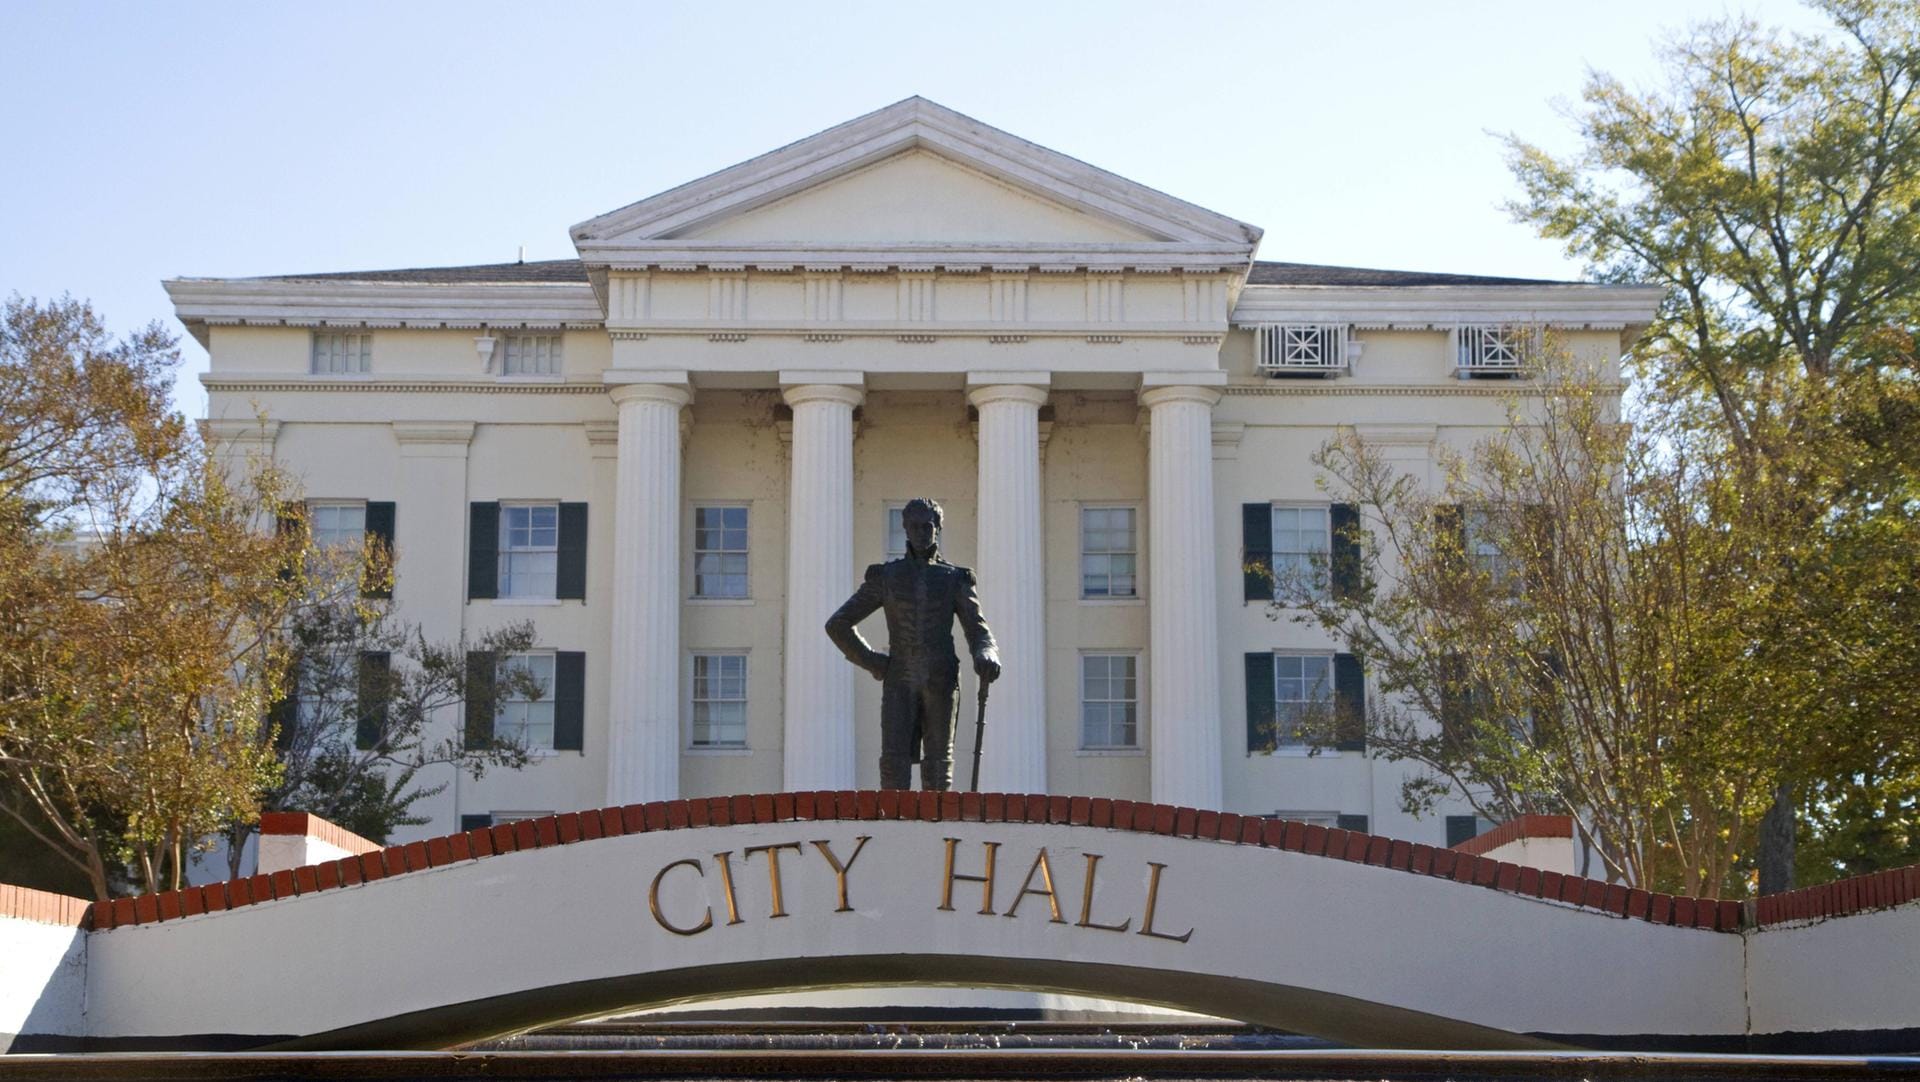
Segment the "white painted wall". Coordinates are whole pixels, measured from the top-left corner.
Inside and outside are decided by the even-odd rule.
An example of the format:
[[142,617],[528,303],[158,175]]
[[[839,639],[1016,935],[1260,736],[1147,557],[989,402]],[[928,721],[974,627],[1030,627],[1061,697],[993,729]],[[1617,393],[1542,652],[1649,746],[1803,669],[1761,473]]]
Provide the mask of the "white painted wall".
[[1763,929],[1748,938],[1748,984],[1752,1032],[1758,1034],[1819,1032],[1828,1030],[1917,1029],[1920,1023],[1920,903],[1799,925]]
[[[1021,824],[882,822],[804,822],[642,834],[497,857],[240,910],[100,933],[90,949],[88,1027],[93,1036],[186,1034],[218,1029],[246,1033],[310,1033],[442,1005],[574,981],[768,959],[900,955],[1028,958],[1070,987],[1068,962],[1103,963],[1178,973],[1208,973],[1295,986],[1518,1032],[1739,1034],[1745,1028],[1740,937],[1620,919],[1407,873],[1292,853],[1113,831]],[[773,919],[764,859],[742,857],[747,847],[824,839],[845,859],[863,833],[873,838],[848,872],[850,912],[835,912],[835,876],[812,846],[783,858],[785,918]],[[987,841],[1001,841],[993,915],[979,915],[979,885],[956,882],[953,912],[939,911],[945,837],[958,838],[958,870],[978,873]],[[1043,845],[1066,920],[1052,923],[1044,896],[1026,896],[1014,920],[1004,914]],[[227,975],[193,997],[141,995],[154,973],[181,972],[188,964]],[[657,898],[666,920],[691,927],[710,911],[714,926],[690,937],[669,933],[648,912],[649,887],[659,870],[678,860],[701,861],[704,878],[684,865],[662,879]],[[1096,922],[1133,921],[1126,935],[1076,925],[1087,852],[1102,855],[1091,913]],[[1191,937],[1186,943],[1140,935],[1152,862],[1164,864],[1154,928]],[[740,922],[729,925],[718,853],[729,852]],[[300,973],[303,995],[285,995],[287,973]],[[1523,945],[1527,965],[1499,964]]]
[[1577,874],[1574,839],[1560,837],[1541,837],[1537,838],[1521,838],[1486,851],[1480,855],[1489,859],[1556,872],[1565,875]]
[[84,1020],[87,933],[78,928],[0,916],[0,1053],[7,1052],[19,1034],[78,1036],[83,1032]]

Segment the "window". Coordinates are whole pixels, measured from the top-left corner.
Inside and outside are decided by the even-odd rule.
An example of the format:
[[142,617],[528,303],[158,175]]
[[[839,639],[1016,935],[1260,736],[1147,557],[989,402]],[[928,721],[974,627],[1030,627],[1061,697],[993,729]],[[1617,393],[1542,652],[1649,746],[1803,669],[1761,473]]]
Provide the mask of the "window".
[[694,567],[694,597],[699,598],[746,598],[748,594],[748,508],[743,505],[695,508]]
[[1517,523],[1514,513],[1497,507],[1470,507],[1462,508],[1461,523],[1461,543],[1464,554],[1475,569],[1489,576],[1493,582],[1517,589],[1521,581],[1516,562],[1502,547],[1503,536],[1510,536]]
[[1256,327],[1256,368],[1276,376],[1338,374],[1348,370],[1348,324],[1281,324]]
[[1137,596],[1137,542],[1135,524],[1136,511],[1131,507],[1084,507],[1081,511],[1082,598],[1129,598]]
[[1311,734],[1318,729],[1324,729],[1331,715],[1334,699],[1334,687],[1331,669],[1332,658],[1328,655],[1313,655],[1276,653],[1274,658],[1275,716],[1275,747],[1305,748],[1312,745]]
[[1326,505],[1276,506],[1271,510],[1272,533],[1272,571],[1274,578],[1274,595],[1278,598],[1308,599],[1319,597],[1325,589],[1331,537],[1330,508]]
[[552,503],[536,504],[504,504],[500,507],[497,597],[504,598],[556,598],[559,539],[559,505]]
[[742,654],[696,654],[693,658],[691,745],[696,748],[744,748],[746,744],[746,656]]
[[342,650],[324,650],[308,654],[300,659],[295,679],[295,715],[303,732],[319,736],[322,727],[336,728],[350,724],[356,715],[358,696],[358,671],[355,664],[358,655]]
[[526,689],[515,689],[502,700],[495,718],[494,733],[497,739],[522,743],[530,749],[553,749],[555,745],[555,655],[551,652],[507,654],[502,661],[503,667],[526,675],[539,683],[541,690],[536,698],[518,698],[510,696],[524,694]]
[[1528,325],[1466,325],[1455,328],[1454,337],[1457,373],[1463,378],[1514,376],[1520,374],[1533,344],[1534,332]]
[[889,561],[904,558],[908,552],[903,519],[904,503],[888,504],[886,510],[886,530],[884,560]]
[[312,340],[312,372],[316,374],[338,374],[365,373],[370,371],[371,335],[316,332]]
[[1138,748],[1138,703],[1137,656],[1129,654],[1091,654],[1082,656],[1082,690],[1081,699],[1082,733],[1081,746],[1087,749]]
[[348,548],[359,550],[365,542],[366,522],[366,504],[359,502],[322,503],[317,502],[308,504],[312,541],[316,548]]
[[561,371],[561,336],[557,334],[511,334],[505,337],[502,371],[506,375],[558,375]]
[[1278,810],[1269,817],[1289,821],[1297,821],[1307,825],[1319,826],[1331,829],[1339,826],[1340,813],[1336,811],[1302,810]]

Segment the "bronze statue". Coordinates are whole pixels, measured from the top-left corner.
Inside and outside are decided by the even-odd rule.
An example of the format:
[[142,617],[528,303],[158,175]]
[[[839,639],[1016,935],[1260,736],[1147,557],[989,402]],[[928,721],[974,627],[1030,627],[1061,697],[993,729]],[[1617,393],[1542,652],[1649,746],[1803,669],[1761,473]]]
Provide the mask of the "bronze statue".
[[[937,540],[943,512],[935,501],[915,498],[901,512],[908,552],[904,558],[869,566],[858,590],[826,623],[827,633],[849,660],[882,681],[880,783],[883,789],[909,789],[911,763],[919,760],[923,789],[947,791],[951,786],[958,667],[951,630],[955,616],[960,620],[978,677],[987,684],[998,678],[1000,666],[994,640],[981,614],[973,571],[940,560]],[[878,653],[863,639],[854,625],[880,608],[885,611],[891,653]]]

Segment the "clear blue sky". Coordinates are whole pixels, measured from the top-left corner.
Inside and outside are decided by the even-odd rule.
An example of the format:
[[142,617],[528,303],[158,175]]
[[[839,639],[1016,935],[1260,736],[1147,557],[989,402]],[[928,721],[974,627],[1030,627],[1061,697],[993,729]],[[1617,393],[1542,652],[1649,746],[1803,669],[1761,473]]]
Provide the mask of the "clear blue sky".
[[[1590,67],[1640,82],[1655,77],[1654,41],[1688,22],[1744,10],[1766,22],[1813,30],[1823,20],[1794,3],[1691,0],[1239,4],[1099,2],[568,4],[97,4],[11,0],[0,7],[0,100],[8,103],[8,161],[0,173],[0,294],[86,296],[116,329],[171,318],[161,279],[473,263],[573,256],[567,226],[914,94],[1196,203],[1264,227],[1263,259],[1568,278],[1580,268],[1499,209],[1513,191],[1493,133],[1512,132],[1565,149],[1570,126],[1554,105],[1574,100]],[[198,416],[204,353],[188,338],[180,405]]]

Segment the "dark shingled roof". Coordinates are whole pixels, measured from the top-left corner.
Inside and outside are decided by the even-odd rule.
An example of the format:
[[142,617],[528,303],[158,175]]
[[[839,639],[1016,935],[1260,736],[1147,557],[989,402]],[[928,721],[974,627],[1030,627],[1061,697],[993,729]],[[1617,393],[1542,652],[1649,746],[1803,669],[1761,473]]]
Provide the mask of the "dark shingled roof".
[[554,260],[448,267],[317,273],[265,276],[255,280],[276,281],[325,281],[404,282],[436,284],[453,284],[586,283],[588,279],[582,261],[575,259]]
[[1249,284],[1296,286],[1521,286],[1580,284],[1562,281],[1426,272],[1401,271],[1279,262],[1256,261],[1247,280]]
[[[575,258],[542,261],[447,267],[316,273],[268,276],[255,280],[278,281],[341,281],[446,284],[496,283],[587,283],[583,262]],[[1517,286],[1578,284],[1560,281],[1331,266],[1295,263],[1259,261],[1253,264],[1248,284],[1314,286]]]

